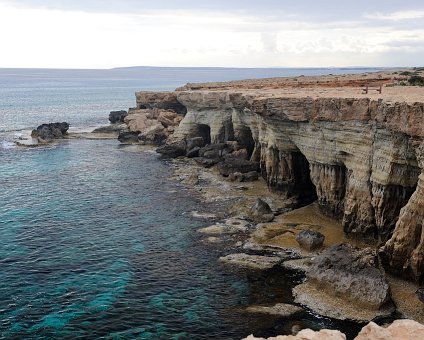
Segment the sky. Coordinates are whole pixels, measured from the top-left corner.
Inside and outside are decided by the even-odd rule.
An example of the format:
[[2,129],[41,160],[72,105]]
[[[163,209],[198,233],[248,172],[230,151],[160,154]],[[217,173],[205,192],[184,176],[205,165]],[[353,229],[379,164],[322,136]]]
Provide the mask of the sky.
[[285,67],[424,66],[424,1],[360,0],[353,1],[331,0],[207,0],[51,0],[0,0],[0,67],[59,68],[107,68],[133,66]]

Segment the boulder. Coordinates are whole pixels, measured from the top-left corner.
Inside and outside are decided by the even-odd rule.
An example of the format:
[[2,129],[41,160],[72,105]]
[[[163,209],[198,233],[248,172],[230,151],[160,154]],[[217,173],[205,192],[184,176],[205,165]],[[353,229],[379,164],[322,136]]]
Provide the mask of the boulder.
[[423,303],[424,303],[424,288],[422,287],[421,287],[415,292],[419,300]]
[[224,153],[228,153],[229,151],[224,152],[224,151],[227,147],[228,146],[224,143],[218,143],[214,144],[210,144],[205,146],[200,149],[199,154],[200,157],[212,159],[220,158],[222,157]]
[[325,239],[324,235],[317,231],[311,230],[303,230],[296,236],[296,240],[302,248],[303,248],[309,251],[317,249],[322,247]]
[[272,315],[276,315],[284,317],[287,317],[304,312],[303,308],[294,305],[281,303],[278,303],[273,306],[251,306],[247,307],[246,311],[252,313],[267,314]]
[[186,152],[186,156],[189,158],[194,158],[199,156],[199,153],[200,147],[196,146],[190,149],[190,150]]
[[378,325],[371,321],[367,326],[363,327],[359,334],[355,338],[355,340],[409,340],[424,339],[424,325],[412,320],[395,320],[392,324],[385,328]]
[[[338,330],[331,330],[323,329],[318,331],[314,331],[310,329],[303,329],[295,335],[283,335],[267,338],[270,340],[346,340],[346,336]],[[268,339],[263,338],[257,338],[251,335],[242,340],[267,340]]]
[[251,182],[255,181],[259,179],[259,173],[256,171],[250,171],[250,172],[243,174],[243,182]]
[[231,158],[238,158],[247,160],[249,158],[248,151],[245,149],[234,150],[233,152],[226,155],[225,156],[226,159]]
[[377,256],[376,251],[370,248],[360,249],[348,244],[341,244],[330,247],[314,258],[306,273],[307,281],[293,289],[296,302],[307,306],[319,314],[340,319],[349,319],[361,321],[369,321],[378,316],[385,316],[390,314],[395,310],[391,300],[389,286],[383,274],[377,267]]
[[168,144],[160,147],[156,149],[156,152],[166,157],[173,158],[179,157],[180,156],[184,156],[186,151],[186,146],[182,144]]
[[223,161],[218,165],[218,169],[221,175],[225,177],[227,177],[232,173],[238,172],[243,173],[248,173],[254,171],[256,172],[259,171],[259,164],[260,163],[247,160],[236,158],[228,158]]
[[239,172],[234,172],[236,173],[232,173],[228,176],[228,180],[234,182],[243,182],[244,178],[244,176],[243,174]]
[[173,111],[165,110],[161,110],[157,118],[158,121],[166,128],[168,127],[177,125],[174,121],[174,120],[177,116],[177,113]]
[[61,123],[58,122],[56,123],[43,124],[37,127],[37,129],[33,130],[31,134],[32,138],[38,138],[39,141],[46,142],[52,141],[54,139],[63,138],[67,133],[68,128],[69,130],[69,123],[65,122],[61,122]]
[[246,268],[249,268],[259,270],[265,270],[270,269],[277,265],[281,263],[282,259],[277,257],[256,255],[252,255],[241,253],[235,253],[237,254],[232,254],[219,258],[220,261],[227,264],[230,264]]
[[187,139],[186,144],[187,142],[187,150],[190,150],[194,148],[195,147],[199,147],[199,149],[203,147],[204,147],[205,143],[203,137],[193,137],[195,138],[191,138]]
[[157,122],[156,123],[147,128],[139,134],[138,138],[142,141],[149,144],[153,144],[160,145],[167,139],[167,135],[165,131],[164,127],[161,123]]
[[135,132],[120,132],[118,136],[118,140],[122,143],[138,143],[139,141],[138,137],[139,133]]
[[109,115],[109,120],[112,124],[116,123],[120,123],[124,122],[124,118],[128,115],[128,112],[124,110],[119,110],[121,111],[111,111]]
[[195,159],[196,163],[206,168],[209,168],[215,165],[220,162],[220,159],[218,158],[212,159],[200,157],[197,157],[193,159]]
[[249,216],[254,222],[261,223],[271,222],[274,218],[274,215],[270,207],[266,202],[259,198],[258,198],[256,202],[251,208],[249,212]]
[[99,127],[92,131],[92,133],[102,133],[115,134],[117,135],[122,132],[128,132],[128,128],[126,124],[120,123],[114,123],[116,124],[112,124],[105,126]]

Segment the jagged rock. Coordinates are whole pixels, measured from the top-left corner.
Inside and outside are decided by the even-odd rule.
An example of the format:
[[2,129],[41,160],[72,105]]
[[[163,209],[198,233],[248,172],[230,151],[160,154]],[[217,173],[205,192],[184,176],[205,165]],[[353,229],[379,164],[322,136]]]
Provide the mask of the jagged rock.
[[424,288],[420,287],[422,288],[420,288],[416,291],[416,295],[417,295],[419,300],[423,303],[424,303]]
[[220,158],[224,155],[232,151],[232,150],[228,148],[227,144],[223,143],[218,143],[214,144],[210,144],[205,146],[200,149],[199,154],[200,157],[212,159]]
[[143,142],[149,144],[161,145],[166,140],[168,136],[164,127],[161,123],[157,122],[158,123],[154,124],[147,128],[142,132],[138,135],[138,139]]
[[256,162],[251,161],[237,158],[229,158],[219,163],[218,168],[220,174],[226,177],[227,177],[232,173],[238,172],[243,173],[255,172],[259,171],[259,164]]
[[244,174],[243,173],[242,181],[245,182],[251,182],[255,181],[259,179],[259,173],[256,171],[251,171]]
[[152,109],[156,108],[159,109],[172,110],[182,115],[187,112],[187,108],[182,104],[178,101],[177,96],[175,92],[149,92],[137,92],[136,95],[137,109]]
[[249,152],[245,149],[234,150],[233,152],[226,155],[225,154],[225,159],[234,158],[238,158],[246,160],[249,158],[248,153]]
[[296,236],[296,240],[302,248],[304,248],[309,251],[317,249],[322,247],[323,244],[325,239],[325,236],[319,232],[312,230],[303,230]]
[[252,255],[241,253],[232,254],[219,258],[220,261],[224,263],[238,266],[248,268],[260,270],[265,270],[270,269],[282,262],[281,258],[268,256]]
[[246,311],[252,313],[256,313],[274,315],[278,315],[283,317],[287,317],[304,312],[303,308],[293,305],[281,303],[279,303],[272,306],[251,306],[247,307]]
[[274,337],[271,337],[267,339],[263,338],[257,338],[251,335],[242,340],[346,340],[346,336],[338,330],[329,330],[325,329],[318,331],[314,331],[310,329],[303,329],[295,335],[282,335]]
[[209,168],[219,163],[220,161],[220,159],[218,158],[212,159],[201,157],[197,157],[195,158],[194,158],[196,162],[197,163],[202,166],[206,168]]
[[124,110],[119,110],[121,111],[111,111],[109,115],[109,121],[113,124],[118,123],[122,123],[124,122],[124,118],[128,115],[128,112]]
[[120,132],[118,136],[118,140],[122,143],[137,143],[139,142],[138,135],[140,135],[136,132]]
[[203,137],[193,137],[195,138],[191,138],[187,139],[186,144],[187,142],[187,150],[191,150],[196,147],[199,147],[199,149],[203,147],[204,147],[205,143]]
[[377,261],[376,251],[369,248],[363,249],[356,248],[348,244],[340,244],[329,248],[315,257],[306,273],[307,281],[293,289],[296,303],[303,304],[320,314],[335,318],[368,321],[379,315],[387,315],[394,311],[394,307],[390,298],[389,286],[382,272],[376,267]]
[[373,322],[370,322],[367,326],[363,327],[359,334],[355,338],[355,340],[411,340],[424,339],[424,325],[412,320],[395,320],[392,324],[385,328],[380,326]]
[[244,178],[244,175],[242,173],[238,172],[233,172],[235,173],[231,173],[228,177],[228,180],[234,182],[243,182]]
[[110,133],[118,135],[122,132],[128,132],[128,128],[126,124],[122,124],[116,123],[114,124],[112,124],[105,126],[100,127],[93,130],[92,133],[105,133],[110,134]]
[[251,208],[249,212],[249,217],[253,219],[255,222],[259,223],[270,222],[274,219],[274,215],[269,205],[264,201],[262,199],[258,198],[256,202]]
[[32,138],[37,138],[41,142],[49,142],[55,139],[62,138],[67,134],[67,130],[69,129],[69,123],[65,122],[60,122],[62,123],[57,122],[59,123],[55,123],[43,124],[37,127],[37,129],[33,130],[31,134]]
[[180,156],[184,156],[186,148],[185,145],[177,144],[171,144],[167,145],[164,145],[156,149],[156,152],[166,157],[172,158],[176,158]]
[[199,153],[200,147],[196,146],[190,149],[190,150],[186,152],[186,156],[189,158],[194,158],[199,156]]

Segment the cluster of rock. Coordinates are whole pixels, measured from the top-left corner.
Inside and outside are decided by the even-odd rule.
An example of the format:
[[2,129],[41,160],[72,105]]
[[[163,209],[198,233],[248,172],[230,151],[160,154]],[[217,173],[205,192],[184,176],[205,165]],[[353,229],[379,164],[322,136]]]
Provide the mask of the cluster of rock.
[[[373,322],[371,322],[367,325],[363,327],[359,334],[353,340],[409,340],[424,339],[424,326],[421,324],[412,320],[403,319],[405,320],[396,320],[391,324],[387,326],[380,326]],[[243,340],[346,340],[346,335],[337,330],[330,330],[326,329],[318,331],[314,331],[310,329],[303,329],[295,335],[288,335],[272,337],[267,339],[254,337],[252,334]]]
[[118,140],[123,143],[139,143],[159,145],[163,144],[174,131],[176,126],[178,126],[183,117],[176,112],[171,110],[154,108],[152,109],[129,109],[128,113],[120,116],[122,120],[128,127],[128,132],[121,132],[118,137]]
[[157,152],[167,157],[175,158],[181,156],[185,156],[190,158],[194,158],[197,163],[205,168],[209,168],[216,165],[221,175],[228,178],[233,181],[245,182],[250,181],[256,181],[259,177],[259,163],[250,160],[247,150],[235,141],[228,141],[224,143],[209,144],[205,145],[206,143],[203,137],[195,137],[172,144],[167,144],[158,148]]
[[67,135],[68,130],[70,125],[66,122],[59,122],[53,123],[43,124],[39,126],[31,132],[31,137],[35,138],[41,143],[45,143],[53,141],[54,139],[58,139],[62,138]]

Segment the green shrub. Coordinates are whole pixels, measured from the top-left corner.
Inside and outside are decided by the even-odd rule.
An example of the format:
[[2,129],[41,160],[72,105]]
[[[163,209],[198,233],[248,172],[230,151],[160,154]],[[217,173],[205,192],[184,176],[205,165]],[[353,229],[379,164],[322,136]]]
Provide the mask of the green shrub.
[[424,86],[424,77],[416,75],[412,75],[408,80],[408,83],[413,86]]
[[407,76],[411,75],[411,72],[407,71],[404,71],[399,74],[401,75]]

